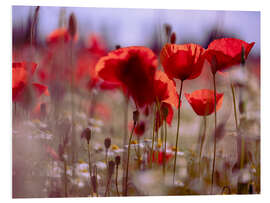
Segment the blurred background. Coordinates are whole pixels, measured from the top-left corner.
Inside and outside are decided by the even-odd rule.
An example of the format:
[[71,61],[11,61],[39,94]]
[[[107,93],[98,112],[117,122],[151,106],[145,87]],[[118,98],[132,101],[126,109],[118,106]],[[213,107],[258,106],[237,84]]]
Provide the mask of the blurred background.
[[[148,9],[119,9],[101,8],[67,7],[63,8],[59,7],[41,7],[39,14],[39,18],[36,35],[38,43],[44,44],[46,36],[64,22],[60,22],[60,15],[69,16],[71,12],[74,12],[79,22],[78,26],[79,30],[80,40],[83,40],[91,32],[98,32],[107,40],[109,49],[113,49],[116,44],[123,46],[140,45],[150,45],[155,43],[155,40],[162,40],[161,32],[164,24],[170,24],[177,35],[177,43],[193,42],[200,44],[206,49],[211,37],[218,36],[235,37],[248,42],[255,41],[256,43],[250,54],[257,55],[260,53],[260,12],[246,11],[211,11],[189,10],[170,10]],[[26,40],[29,26],[35,7],[23,6],[13,6],[12,10],[13,28],[13,38],[14,42]]]

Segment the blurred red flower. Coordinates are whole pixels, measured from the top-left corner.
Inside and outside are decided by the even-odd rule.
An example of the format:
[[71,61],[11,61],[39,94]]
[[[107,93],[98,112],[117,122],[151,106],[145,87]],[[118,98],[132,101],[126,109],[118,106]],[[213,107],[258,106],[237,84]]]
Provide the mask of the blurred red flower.
[[99,61],[96,66],[96,70],[99,76],[106,81],[121,84],[125,93],[133,98],[136,106],[142,107],[146,105],[150,104],[155,100],[154,95],[150,93],[154,91],[154,81],[155,73],[157,66],[157,58],[153,52],[153,51],[148,48],[144,47],[135,46],[133,47],[119,48],[119,49],[112,51],[106,56],[102,57]]
[[[197,90],[190,94],[186,93],[185,92],[185,96],[188,101],[192,107],[195,112],[200,116],[206,116],[211,114],[214,112],[215,104],[215,99],[214,92],[213,90],[205,89],[199,89],[201,90]],[[223,101],[223,93],[221,94],[217,93],[216,95],[217,101],[216,109],[217,111],[221,108]]]
[[25,91],[29,85],[29,83],[31,84],[30,87],[34,90],[35,96],[39,97],[43,94],[49,95],[49,93],[47,87],[41,84],[29,82],[33,79],[32,78],[34,73],[36,69],[37,65],[36,63],[18,62],[13,62],[12,65],[12,100],[15,101],[20,101],[22,98]]
[[244,55],[245,59],[247,58],[252,47],[254,46],[255,42],[250,43],[246,43],[245,41],[239,39],[229,38],[221,38],[223,39],[218,39],[211,42],[208,47],[204,55],[206,59],[211,65],[212,72],[215,74],[217,71],[221,71],[226,69],[234,65],[237,65],[241,63],[242,57],[242,46],[244,49]]
[[164,111],[168,111],[167,112],[166,122],[170,125],[171,125],[173,117],[173,114],[174,112],[172,107],[173,106],[167,103],[162,102],[161,105],[160,109],[161,113],[161,116],[158,110],[156,112],[156,123],[155,130],[157,131],[160,127],[165,119],[164,118],[163,113],[164,115]]
[[[167,152],[165,153],[160,151],[156,152],[158,151],[153,151],[152,158],[152,162],[154,163],[163,164],[164,158],[166,163],[167,162],[173,157],[173,154],[169,152]],[[150,162],[150,156],[148,156],[148,162]],[[151,154],[150,152],[149,154]]]
[[[56,44],[63,42],[66,43],[72,39],[72,38],[67,28],[59,28],[53,31],[47,36],[46,40],[47,44],[51,45]],[[76,34],[73,40],[76,41],[78,40],[78,34]]]
[[196,44],[185,44],[181,45],[173,44],[166,44],[162,49],[160,56],[161,63],[162,63],[164,70],[169,77],[170,78],[174,78],[179,79],[183,81],[187,79],[193,79],[199,76],[202,70],[204,62],[204,56],[203,58],[204,48]]
[[[140,137],[144,134],[146,127],[145,122],[143,121],[141,121],[137,123],[135,128],[134,130],[135,136],[136,134],[139,138]],[[133,121],[131,121],[128,126],[130,131],[132,130],[133,126]]]
[[112,83],[102,80],[97,74],[96,69],[95,71],[95,66],[99,59],[106,54],[106,48],[107,50],[105,43],[99,35],[95,34],[91,34],[86,45],[86,48],[82,49],[79,54],[78,59],[75,76],[76,83],[88,88],[88,89],[99,88],[103,90],[111,90],[115,89],[119,87],[119,84]]

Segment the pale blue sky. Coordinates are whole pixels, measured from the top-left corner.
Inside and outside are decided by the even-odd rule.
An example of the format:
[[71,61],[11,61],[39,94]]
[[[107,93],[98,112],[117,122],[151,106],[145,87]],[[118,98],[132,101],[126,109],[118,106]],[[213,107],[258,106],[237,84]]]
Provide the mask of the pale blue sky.
[[[69,7],[65,9],[68,16],[73,11],[77,17],[81,36],[83,36],[92,32],[98,32],[104,30],[104,24],[106,24],[106,35],[110,36],[111,44],[120,44],[123,46],[138,45],[142,45],[152,37],[152,32],[154,28],[160,29],[164,23],[168,23],[173,26],[173,30],[177,33],[178,39],[194,39],[198,43],[203,43],[210,28],[211,28],[218,23],[221,28],[228,32],[236,33],[239,38],[248,42],[256,41],[256,43],[251,53],[260,53],[260,12],[250,11],[214,11],[192,10],[168,10],[146,9],[122,9],[98,8],[76,7]],[[40,12],[40,24],[39,31],[43,38],[58,26],[58,22],[60,7],[41,7]],[[14,6],[12,14],[13,22],[18,22],[23,21],[27,17],[30,7]]]

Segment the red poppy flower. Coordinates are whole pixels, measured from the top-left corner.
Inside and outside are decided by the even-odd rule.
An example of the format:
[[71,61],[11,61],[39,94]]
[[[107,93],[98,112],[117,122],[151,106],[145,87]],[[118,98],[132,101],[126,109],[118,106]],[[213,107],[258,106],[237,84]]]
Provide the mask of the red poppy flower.
[[[69,33],[68,30],[69,29],[64,28],[61,28],[57,29],[53,31],[47,36],[46,41],[48,44],[53,45],[51,44],[56,44],[60,42],[62,42],[66,43],[72,39],[72,38]],[[76,41],[78,40],[78,34],[76,34],[73,40]]]
[[[146,127],[145,122],[143,121],[141,121],[137,123],[135,128],[134,130],[135,136],[136,134],[139,138],[140,137],[144,134]],[[130,131],[132,130],[133,126],[133,122],[134,121],[130,122],[128,126]]]
[[174,81],[168,78],[168,77],[164,72],[160,71],[156,71],[155,75],[154,86],[154,93],[159,102],[163,102],[171,105],[176,107],[177,108],[178,106],[179,98],[178,94],[176,90],[176,86]]
[[170,125],[171,125],[173,117],[173,113],[174,113],[172,106],[170,104],[162,102],[161,105],[161,110],[160,108],[161,114],[161,116],[158,110],[156,112],[156,123],[155,130],[157,131],[160,127],[162,124],[164,120],[163,112],[166,111],[167,111],[167,113],[166,122]]
[[101,37],[97,34],[91,34],[88,39],[87,48],[88,46],[88,51],[91,52],[91,53],[96,55],[101,56],[105,55],[106,53],[107,48],[105,43]]
[[[160,151],[159,152],[153,151],[152,160],[152,162],[160,164],[160,165],[163,164],[164,158],[166,163],[167,162],[173,157],[173,154],[171,153],[167,153],[169,152],[164,153]],[[150,162],[150,156],[148,156],[148,162]],[[150,152],[149,154],[151,154]]]
[[[202,90],[197,90],[190,94],[186,93],[185,92],[185,96],[188,101],[196,113],[197,114],[201,116],[206,116],[211,114],[214,112],[215,104],[215,99],[214,92],[213,90],[205,89],[200,89]],[[217,103],[216,108],[217,111],[221,108],[223,100],[223,93],[221,94],[217,93],[216,96]]]
[[150,93],[154,91],[154,79],[155,73],[157,66],[157,59],[153,51],[148,48],[144,47],[138,47],[130,47],[122,48],[112,51],[106,56],[100,59],[96,66],[96,70],[99,76],[106,81],[121,84],[125,92],[127,92],[134,100],[136,105],[140,107],[150,104],[154,101],[154,95]]
[[203,65],[204,61],[203,52],[204,54],[204,49],[200,46],[196,44],[185,44],[181,45],[173,44],[166,44],[162,49],[160,56],[160,59],[164,69],[166,73],[170,78],[174,78],[179,79],[183,81],[187,79],[193,79],[199,76],[202,70]]
[[169,79],[167,75],[164,72],[160,71],[156,71],[154,85],[155,89],[154,93],[160,105],[161,116],[159,113],[159,111],[157,108],[156,115],[156,130],[161,126],[164,120],[163,112],[167,110],[167,113],[166,122],[170,125],[172,121],[173,115],[173,110],[172,106],[176,107],[177,108],[178,106],[179,98],[178,94],[176,90],[175,82],[174,81]]
[[[36,63],[17,62],[13,62],[12,65],[12,100],[15,101],[19,101],[23,95],[31,79],[36,69],[37,65]],[[41,96],[43,94],[49,95],[49,93],[47,87],[41,84],[35,83],[31,83],[31,87],[34,91],[37,97]]]
[[245,59],[247,58],[252,47],[254,46],[255,42],[250,43],[250,44],[245,42],[245,41],[239,39],[229,38],[221,38],[223,39],[218,39],[211,42],[208,47],[204,55],[207,60],[211,65],[212,71],[214,74],[218,71],[221,71],[226,69],[234,65],[237,65],[241,63],[242,57],[242,48],[243,46],[245,52],[244,55]]

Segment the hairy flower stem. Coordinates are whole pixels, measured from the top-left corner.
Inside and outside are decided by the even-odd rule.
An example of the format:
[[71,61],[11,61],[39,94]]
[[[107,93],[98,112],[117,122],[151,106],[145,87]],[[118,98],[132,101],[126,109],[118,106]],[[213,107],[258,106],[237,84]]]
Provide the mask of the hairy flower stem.
[[134,123],[130,136],[128,146],[128,153],[127,157],[126,172],[125,182],[125,186],[124,190],[125,189],[123,193],[124,193],[124,196],[127,196],[128,188],[128,179],[129,165],[130,149],[132,138],[133,133],[136,125],[137,123],[135,120]]
[[[138,147],[137,145],[138,149],[137,148],[138,152],[137,155],[138,157],[138,169],[140,170],[141,163],[141,159],[140,146],[140,138],[141,137],[137,136],[137,143]],[[135,148],[136,150],[136,145]]]
[[[126,97],[123,93],[124,99],[124,103],[125,107],[124,108],[124,120],[123,125],[124,131],[123,142],[123,146],[126,146],[127,142],[128,134],[128,101],[129,103],[128,97]],[[124,151],[123,156],[122,166],[123,172],[123,177],[125,177],[125,171],[126,171],[125,169],[126,165],[125,165],[127,157],[127,155],[126,151]],[[125,188],[125,178],[123,178],[122,183],[122,188]]]
[[105,158],[107,169],[108,167],[108,149],[106,147],[105,152]]
[[206,116],[204,116],[203,119],[203,132],[202,136],[200,140],[200,145],[199,160],[199,177],[201,173],[201,160],[203,145],[205,140],[206,132],[206,123],[207,125],[206,120]]
[[[76,147],[75,130],[75,121],[74,117],[75,113],[74,104],[74,77],[75,76],[71,75],[70,94],[71,92],[71,142],[73,147],[72,148],[72,158],[71,156],[72,162],[72,176],[74,179],[75,175],[75,166],[74,168],[75,161]],[[73,42],[71,39],[70,48],[70,61],[71,69],[73,69]]]
[[115,182],[117,194],[119,197],[120,195],[118,188],[118,163],[116,166],[116,173]]
[[166,150],[167,136],[167,125],[166,121],[164,122],[165,134],[164,146],[163,161],[163,174],[165,178],[166,172]]
[[213,74],[213,78],[214,92],[215,103],[214,107],[215,113],[215,118],[214,127],[215,125],[214,132],[214,152],[213,161],[212,170],[211,185],[211,195],[213,191],[214,177],[215,168],[216,152],[216,131],[217,121],[216,106],[216,81],[215,74]]
[[[164,149],[162,148],[163,146],[163,130],[162,115],[160,103],[157,97],[156,100],[158,111],[159,118],[155,118],[159,120],[156,121],[160,120],[158,121],[160,122],[155,122],[161,125],[161,149]],[[158,140],[157,138],[157,145],[159,145]],[[163,165],[163,172],[164,170],[164,163]],[[157,129],[158,131],[160,130],[158,129]],[[157,155],[158,157],[158,154]]]
[[64,187],[65,197],[68,197],[67,186],[67,164],[65,158],[64,161]]
[[155,130],[156,126],[155,128],[156,123],[155,119],[157,118],[155,118],[156,112],[155,114],[156,110],[156,106],[155,104],[154,111],[153,126],[152,139],[152,143],[150,157],[150,168],[152,168],[153,154],[154,140],[155,134]]
[[90,143],[88,143],[88,148],[87,146],[88,152],[88,160],[89,174],[89,181],[90,187],[91,189],[91,184],[92,170],[91,164],[90,153]]
[[181,97],[183,85],[183,81],[181,81],[181,83],[179,95],[178,111],[178,116],[177,131],[175,146],[175,152],[174,161],[173,176],[173,185],[175,181],[176,162],[178,147],[178,140],[179,136],[180,122],[180,114],[181,110],[180,112]]
[[238,160],[240,163],[240,169],[242,169],[243,165],[243,155],[242,157],[243,151],[242,153],[243,149],[243,140],[241,134],[239,133],[238,122],[237,113],[236,104],[236,100],[235,91],[233,83],[231,83],[232,99],[233,99],[234,111],[235,123],[237,136],[239,141],[237,142],[242,144],[239,145],[238,143],[238,153],[240,154],[240,158],[238,154]]

